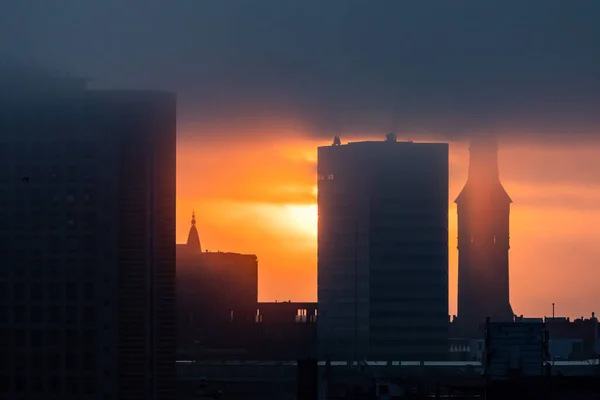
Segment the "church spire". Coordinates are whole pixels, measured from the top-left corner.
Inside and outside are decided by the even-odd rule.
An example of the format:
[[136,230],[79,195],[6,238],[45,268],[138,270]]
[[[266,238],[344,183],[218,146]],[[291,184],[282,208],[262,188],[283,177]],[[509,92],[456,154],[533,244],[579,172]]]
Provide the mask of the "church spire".
[[187,242],[187,246],[188,246],[195,249],[199,251],[201,251],[201,246],[198,232],[196,226],[195,210],[192,214],[191,227],[188,236]]

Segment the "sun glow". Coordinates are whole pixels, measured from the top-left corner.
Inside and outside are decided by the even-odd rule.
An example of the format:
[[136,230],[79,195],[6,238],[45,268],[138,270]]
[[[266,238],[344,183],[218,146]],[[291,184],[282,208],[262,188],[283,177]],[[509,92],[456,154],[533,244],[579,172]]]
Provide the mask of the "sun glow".
[[[259,260],[259,297],[261,301],[289,300],[298,301],[315,301],[317,297],[317,233],[318,229],[316,159],[316,146],[330,144],[329,140],[319,142],[292,138],[275,142],[271,139],[246,135],[247,140],[226,141],[218,140],[208,141],[182,140],[178,145],[177,172],[177,239],[179,244],[187,241],[192,210],[196,211],[197,224],[203,249],[238,252],[257,255]],[[501,162],[504,186],[515,202],[511,210],[511,241],[510,260],[511,300],[519,314],[539,315],[555,300],[567,316],[578,315],[600,300],[597,293],[598,280],[593,268],[600,263],[600,257],[594,246],[598,239],[600,191],[595,167],[599,158],[596,150],[588,155],[579,149],[576,154],[561,149],[518,147],[505,145],[500,155],[508,162]],[[453,143],[450,148],[449,261],[450,313],[456,313],[457,271],[458,263],[456,205],[452,203],[466,182],[468,169],[468,143]],[[577,296],[572,294],[567,287],[578,287]]]
[[252,208],[259,218],[263,221],[264,225],[274,232],[278,232],[278,236],[282,238],[286,237],[295,241],[294,247],[301,244],[305,247],[312,248],[316,246],[318,213],[316,204],[255,204]]
[[285,214],[287,214],[288,218],[286,225],[288,225],[289,229],[297,232],[309,238],[316,238],[318,229],[318,219],[317,204],[311,205],[284,205]]

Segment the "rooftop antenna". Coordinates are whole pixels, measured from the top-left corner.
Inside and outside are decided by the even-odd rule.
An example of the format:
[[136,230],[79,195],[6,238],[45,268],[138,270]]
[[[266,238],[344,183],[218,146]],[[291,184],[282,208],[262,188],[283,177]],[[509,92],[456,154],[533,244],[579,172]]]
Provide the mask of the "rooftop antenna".
[[339,146],[341,145],[340,134],[338,134],[340,133],[336,134],[333,141],[332,146]]

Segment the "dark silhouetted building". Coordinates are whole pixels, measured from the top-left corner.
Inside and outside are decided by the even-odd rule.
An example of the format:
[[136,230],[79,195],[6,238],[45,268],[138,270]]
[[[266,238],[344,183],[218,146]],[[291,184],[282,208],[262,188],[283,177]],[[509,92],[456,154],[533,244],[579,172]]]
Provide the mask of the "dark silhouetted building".
[[177,284],[179,351],[181,359],[223,360],[228,359],[274,360],[292,360],[314,356],[316,352],[316,335],[317,303],[302,303],[282,302],[258,303],[258,262],[256,256],[233,253],[202,251],[195,218],[193,214],[187,243],[177,245]]
[[585,360],[597,358],[600,353],[599,326],[598,320],[593,312],[590,318],[587,319],[583,317],[573,320],[567,317],[546,317],[544,322],[549,333],[549,349],[552,359],[557,360]]
[[458,248],[459,252],[458,281],[458,306],[457,331],[461,335],[471,337],[479,335],[482,331],[482,327],[488,317],[495,322],[511,322],[514,316],[509,299],[509,220],[511,199],[501,184],[499,175],[497,142],[493,139],[480,138],[471,141],[469,172],[467,183],[456,200],[458,213]]
[[107,91],[87,90],[81,81],[22,75],[22,85],[11,80],[11,96],[2,96],[0,107],[0,399],[122,399],[167,400],[175,397],[175,320],[174,316],[175,238],[176,99],[173,94],[150,91]]
[[483,359],[483,363],[486,376],[490,381],[504,381],[512,376],[527,377],[541,377],[546,374],[545,361],[548,361],[547,356],[547,332],[542,318],[529,318],[510,322],[492,322],[486,323],[486,332],[484,346],[485,350]]
[[254,322],[257,313],[258,293],[258,263],[256,255],[250,255],[221,252],[202,252],[195,217],[192,215],[192,223],[186,244],[177,244],[177,291],[180,347],[184,348],[196,344],[209,344],[223,336],[219,329],[224,325],[230,326],[231,322],[244,321]]
[[317,303],[311,302],[258,302],[257,319],[259,326],[259,338],[255,353],[258,358],[273,360],[295,360],[316,357],[317,343]]
[[318,316],[319,358],[335,360],[363,359],[378,360],[423,360],[444,358],[448,350],[448,146],[443,143],[424,143],[398,142],[391,133],[385,141],[351,143],[341,146],[338,139],[332,146],[318,148],[318,297],[319,311]]
[[254,360],[291,361],[316,357],[317,341],[316,319],[317,311],[317,303],[275,302],[258,302],[254,319],[248,320],[235,319],[225,322],[215,322],[207,321],[196,329],[202,331],[195,337],[202,337],[191,346],[189,342],[183,344],[180,350],[180,360]]

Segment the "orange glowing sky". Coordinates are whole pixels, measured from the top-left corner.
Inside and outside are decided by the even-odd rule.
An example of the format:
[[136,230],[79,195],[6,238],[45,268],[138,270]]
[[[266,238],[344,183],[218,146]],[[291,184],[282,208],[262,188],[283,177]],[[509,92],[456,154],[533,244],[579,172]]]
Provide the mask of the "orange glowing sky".
[[[316,146],[331,144],[329,140],[307,139],[301,135],[280,136],[256,135],[226,140],[213,136],[200,140],[188,135],[179,138],[178,153],[177,242],[185,242],[190,224],[191,211],[195,210],[203,249],[257,254],[259,261],[259,296],[261,301],[287,300],[298,301],[316,301],[317,208],[316,203]],[[600,303],[600,248],[600,150],[587,146],[528,145],[502,142],[500,152],[501,179],[514,201],[511,214],[511,247],[510,260],[511,302],[516,313],[532,316],[551,315],[552,303],[556,303],[556,314],[573,317],[588,316]],[[452,202],[465,182],[468,164],[468,143],[457,142],[450,145],[450,233],[450,313],[456,313],[457,271],[456,228],[456,207]]]

